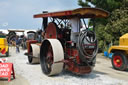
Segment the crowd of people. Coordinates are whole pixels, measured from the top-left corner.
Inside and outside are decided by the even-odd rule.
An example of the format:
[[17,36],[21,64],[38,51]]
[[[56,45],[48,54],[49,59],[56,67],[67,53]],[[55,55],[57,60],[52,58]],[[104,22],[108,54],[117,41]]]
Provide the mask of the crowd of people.
[[22,38],[16,35],[12,40],[11,39],[9,43],[11,46],[15,46],[16,48],[16,53],[20,53],[20,51],[19,47],[22,46],[23,49],[26,49],[26,40],[28,40],[24,37]]

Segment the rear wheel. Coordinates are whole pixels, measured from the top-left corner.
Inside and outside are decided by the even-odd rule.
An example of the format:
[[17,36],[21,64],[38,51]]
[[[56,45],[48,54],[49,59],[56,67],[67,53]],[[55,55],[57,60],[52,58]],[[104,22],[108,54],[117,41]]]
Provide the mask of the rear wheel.
[[115,52],[112,57],[112,61],[111,59],[112,63],[112,65],[114,69],[121,70],[122,70],[122,71],[127,69],[128,63],[128,61],[124,53],[122,52],[118,52],[120,51],[116,52]]
[[40,57],[40,61],[42,70],[44,73],[45,74],[49,76],[59,74],[61,71],[62,73],[64,63],[60,61],[64,60],[64,55],[62,46],[60,42],[56,39],[47,39],[49,40],[44,40],[42,44],[40,54],[41,52]]

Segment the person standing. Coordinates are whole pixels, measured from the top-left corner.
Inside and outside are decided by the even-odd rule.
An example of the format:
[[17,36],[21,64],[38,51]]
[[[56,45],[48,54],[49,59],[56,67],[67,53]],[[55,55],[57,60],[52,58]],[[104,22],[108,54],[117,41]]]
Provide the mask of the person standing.
[[19,48],[20,44],[20,40],[18,36],[17,35],[15,40],[16,44],[16,53],[19,53],[20,52]]

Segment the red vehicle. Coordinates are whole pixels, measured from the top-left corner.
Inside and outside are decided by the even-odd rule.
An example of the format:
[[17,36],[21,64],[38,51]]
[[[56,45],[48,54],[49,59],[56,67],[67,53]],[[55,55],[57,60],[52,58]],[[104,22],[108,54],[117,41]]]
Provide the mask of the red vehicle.
[[[44,39],[40,45],[35,43],[36,44],[32,44],[32,52],[29,54],[32,56],[38,55],[39,59],[40,57],[40,62],[43,73],[49,76],[59,74],[64,69],[65,69],[74,73],[79,74],[83,74],[90,73],[95,65],[96,60],[96,56],[98,49],[96,36],[94,30],[94,25],[93,27],[93,31],[90,30],[85,23],[86,22],[85,19],[88,18],[103,18],[108,16],[109,14],[108,12],[101,9],[95,8],[78,8],[78,9],[62,11],[45,13],[39,14],[34,15],[34,18],[43,18],[43,26],[44,34]],[[79,22],[77,24],[75,20],[73,25],[70,23],[74,18],[78,19]],[[73,26],[77,28],[78,31],[74,32],[73,29],[74,29]],[[82,30],[81,31],[81,26],[84,26],[84,29]],[[38,54],[39,52],[39,56]]]
[[[29,63],[39,63],[39,56],[35,55],[33,57],[33,52],[31,52],[35,50],[33,49],[36,49],[37,45],[35,48],[34,46],[33,48],[33,43],[34,45],[35,46],[36,43],[36,46],[38,42],[37,37],[37,33],[33,31],[29,31],[28,33],[27,31],[27,41],[26,41],[28,53],[27,52],[28,58]],[[37,53],[39,54],[38,51]],[[38,45],[38,47],[39,47],[39,46]]]

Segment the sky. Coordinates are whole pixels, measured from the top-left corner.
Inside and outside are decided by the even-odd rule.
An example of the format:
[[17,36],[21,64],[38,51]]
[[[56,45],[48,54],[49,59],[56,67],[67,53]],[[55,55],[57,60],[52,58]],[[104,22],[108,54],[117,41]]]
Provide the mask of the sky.
[[79,0],[0,0],[0,29],[37,29],[41,28],[42,19],[37,18],[33,18],[33,15],[36,14],[42,13],[42,11],[46,11],[46,10],[50,12],[53,11],[65,10],[78,8],[81,6],[78,6],[78,2],[77,1]]

